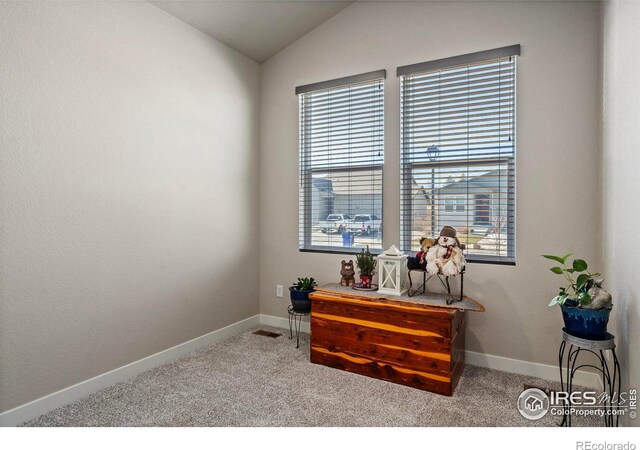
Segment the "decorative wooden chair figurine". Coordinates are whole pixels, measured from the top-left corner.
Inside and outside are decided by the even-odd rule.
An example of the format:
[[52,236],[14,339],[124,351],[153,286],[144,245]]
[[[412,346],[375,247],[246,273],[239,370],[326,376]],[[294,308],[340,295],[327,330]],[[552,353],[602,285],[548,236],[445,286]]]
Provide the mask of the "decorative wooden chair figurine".
[[[421,239],[421,250],[416,257],[411,259],[408,263],[409,288],[408,293],[409,297],[419,294],[426,294],[426,284],[432,277],[436,276],[447,291],[447,306],[456,301],[461,301],[464,294],[464,275],[466,262],[463,253],[464,247],[456,237],[456,230],[452,227],[446,226],[441,229],[440,235],[435,242],[425,238]],[[449,278],[460,275],[460,294],[458,298],[451,293],[451,286]],[[416,271],[422,273],[423,278],[422,283],[417,289],[413,290],[413,284],[411,273]]]

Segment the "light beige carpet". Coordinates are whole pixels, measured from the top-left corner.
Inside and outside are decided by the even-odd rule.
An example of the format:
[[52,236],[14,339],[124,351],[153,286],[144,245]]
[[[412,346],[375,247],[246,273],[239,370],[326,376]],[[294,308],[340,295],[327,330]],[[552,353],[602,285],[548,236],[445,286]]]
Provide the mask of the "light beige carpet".
[[[302,335],[299,350],[284,330],[262,327],[267,330],[282,332],[283,336],[275,338],[256,335],[248,331],[187,355],[173,362],[144,373],[126,382],[122,382],[28,422],[26,426],[555,426],[559,420],[549,415],[538,421],[529,421],[520,416],[515,406],[524,384],[531,384],[559,387],[543,380],[467,365],[453,397],[446,397],[309,363],[309,335]],[[574,418],[573,425],[602,426],[602,419]]]

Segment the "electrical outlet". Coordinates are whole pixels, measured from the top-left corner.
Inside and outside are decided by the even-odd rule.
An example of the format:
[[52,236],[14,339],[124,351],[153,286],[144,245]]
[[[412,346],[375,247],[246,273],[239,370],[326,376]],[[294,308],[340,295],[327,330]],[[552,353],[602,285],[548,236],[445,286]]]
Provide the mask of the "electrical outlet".
[[280,298],[284,297],[283,296],[283,285],[276,285],[276,296]]

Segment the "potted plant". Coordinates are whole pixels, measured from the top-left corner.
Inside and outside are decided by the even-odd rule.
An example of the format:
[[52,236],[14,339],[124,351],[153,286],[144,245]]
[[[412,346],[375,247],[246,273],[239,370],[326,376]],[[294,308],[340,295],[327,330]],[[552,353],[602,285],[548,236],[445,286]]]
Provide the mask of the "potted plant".
[[596,278],[601,274],[588,272],[588,263],[581,259],[574,259],[570,267],[566,266],[571,253],[562,257],[551,255],[542,255],[546,258],[561,264],[561,266],[555,266],[550,269],[553,273],[564,276],[568,285],[560,288],[559,294],[552,299],[548,306],[558,304],[561,308],[566,332],[577,337],[592,340],[604,340],[607,336],[607,326],[612,305],[611,295],[601,287],[604,280]]
[[298,282],[289,288],[290,292],[291,303],[294,311],[303,313],[310,312],[311,308],[311,301],[308,295],[315,290],[316,283],[313,277],[309,278],[298,278]]
[[366,249],[362,249],[361,253],[356,256],[356,264],[360,272],[361,286],[359,287],[366,289],[371,289],[371,282],[374,272],[376,266],[376,262],[375,257],[371,254],[369,250],[369,246],[367,246]]

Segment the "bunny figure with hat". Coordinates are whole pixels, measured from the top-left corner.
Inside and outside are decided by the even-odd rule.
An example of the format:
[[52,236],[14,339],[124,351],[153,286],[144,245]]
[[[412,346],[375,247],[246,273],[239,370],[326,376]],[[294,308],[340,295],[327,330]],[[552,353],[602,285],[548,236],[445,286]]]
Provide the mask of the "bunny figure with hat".
[[446,276],[455,276],[461,273],[466,263],[463,253],[463,249],[456,235],[456,230],[450,226],[444,226],[441,231],[436,243],[428,251],[426,257],[426,269],[429,274],[435,275],[440,274]]

